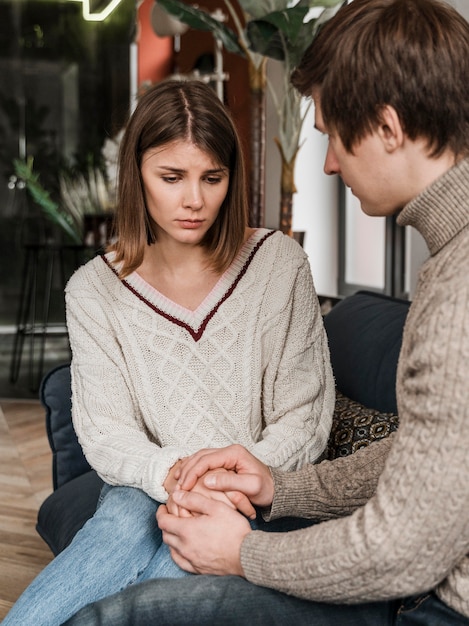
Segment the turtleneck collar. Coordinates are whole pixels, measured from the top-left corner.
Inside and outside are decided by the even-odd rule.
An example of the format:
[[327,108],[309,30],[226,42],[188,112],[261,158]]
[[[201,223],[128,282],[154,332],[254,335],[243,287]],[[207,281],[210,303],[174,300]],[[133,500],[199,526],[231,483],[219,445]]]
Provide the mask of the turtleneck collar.
[[398,224],[404,226],[409,225],[415,227],[424,238],[431,254],[435,254],[469,223],[469,157],[462,160],[434,182],[403,208],[397,219]]

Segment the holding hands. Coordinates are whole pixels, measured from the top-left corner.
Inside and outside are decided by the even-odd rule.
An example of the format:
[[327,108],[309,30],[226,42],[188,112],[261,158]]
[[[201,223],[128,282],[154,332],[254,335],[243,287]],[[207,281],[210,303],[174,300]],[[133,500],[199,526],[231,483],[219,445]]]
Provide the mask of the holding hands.
[[[203,484],[210,489],[228,492],[238,492],[232,494],[232,501],[236,504],[237,499],[242,500],[246,495],[254,505],[261,507],[271,506],[274,493],[273,480],[269,468],[240,445],[235,444],[222,449],[203,449],[183,460],[177,470],[176,477],[180,488],[186,491],[191,490],[199,478],[203,477]],[[223,468],[224,472],[218,471]]]
[[165,542],[169,545],[173,559],[182,568],[193,573],[222,575],[226,574],[243,575],[240,559],[240,550],[242,542],[251,529],[246,517],[255,518],[255,510],[252,504],[262,507],[269,506],[273,500],[274,488],[270,469],[239,445],[234,445],[217,450],[209,449],[200,451],[177,464],[172,473],[172,479],[177,482],[166,505],[158,507],[157,518]]

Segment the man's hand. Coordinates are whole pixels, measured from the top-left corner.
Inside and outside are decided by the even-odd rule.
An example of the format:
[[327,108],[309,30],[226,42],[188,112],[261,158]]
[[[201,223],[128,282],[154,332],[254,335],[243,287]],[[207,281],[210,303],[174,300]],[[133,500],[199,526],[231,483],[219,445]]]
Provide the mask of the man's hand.
[[192,513],[192,517],[177,517],[169,513],[165,505],[160,505],[157,512],[158,527],[163,531],[163,540],[170,548],[172,558],[182,568],[191,573],[225,575],[230,574],[244,576],[240,560],[240,551],[242,542],[251,529],[246,518],[231,507],[222,502],[207,498],[198,493],[175,490],[172,497],[177,506]]
[[[239,492],[246,495],[253,504],[262,507],[271,506],[274,494],[273,479],[269,468],[240,445],[232,445],[225,448],[215,450],[205,449],[183,460],[177,474],[179,487],[186,491],[190,491],[200,477],[209,472],[202,480],[204,485],[210,489],[228,492]],[[220,468],[229,470],[224,472],[210,472]],[[231,496],[230,500],[236,504]]]

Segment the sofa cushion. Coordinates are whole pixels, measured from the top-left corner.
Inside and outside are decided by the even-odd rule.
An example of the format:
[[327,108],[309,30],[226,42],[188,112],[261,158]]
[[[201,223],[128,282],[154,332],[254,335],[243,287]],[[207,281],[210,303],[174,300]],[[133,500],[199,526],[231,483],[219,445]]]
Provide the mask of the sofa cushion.
[[103,482],[94,471],[89,471],[65,484],[52,493],[42,504],[39,511],[36,529],[39,534],[48,545],[55,556],[67,547],[75,535],[82,527],[88,519],[92,517],[95,511]]
[[324,319],[325,328],[328,336],[332,365],[337,388],[346,396],[367,407],[371,407],[383,412],[397,413],[396,392],[396,376],[397,364],[402,341],[402,333],[410,302],[367,291],[361,291],[344,299],[334,306]]
[[361,448],[368,446],[373,442],[382,439],[398,429],[399,417],[393,413],[384,413],[377,410],[368,408],[336,391],[336,400],[331,431],[325,457],[330,460],[351,454]]
[[48,372],[42,381],[39,393],[40,399],[46,410],[46,428],[50,446],[53,454],[52,468],[53,476],[53,487],[56,489],[76,477],[91,469],[83,454],[71,421],[71,379],[69,363],[57,367]]

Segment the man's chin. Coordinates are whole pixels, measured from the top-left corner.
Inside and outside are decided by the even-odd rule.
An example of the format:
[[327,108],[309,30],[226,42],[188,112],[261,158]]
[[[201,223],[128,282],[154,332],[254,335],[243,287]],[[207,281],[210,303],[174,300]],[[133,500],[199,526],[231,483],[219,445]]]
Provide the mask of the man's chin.
[[381,206],[371,205],[365,202],[360,201],[360,205],[362,212],[368,216],[373,217],[388,217],[394,215],[398,213],[402,210],[402,207]]

